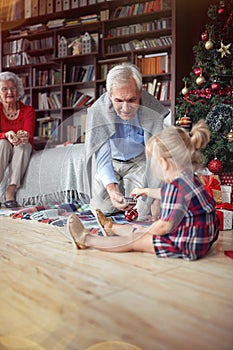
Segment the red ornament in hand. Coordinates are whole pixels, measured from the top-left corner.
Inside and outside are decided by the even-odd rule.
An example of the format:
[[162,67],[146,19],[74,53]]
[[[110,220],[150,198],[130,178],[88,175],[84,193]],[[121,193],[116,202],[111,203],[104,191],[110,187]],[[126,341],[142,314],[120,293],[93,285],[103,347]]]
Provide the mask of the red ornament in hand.
[[133,221],[138,218],[138,214],[137,209],[133,208],[134,209],[131,209],[127,211],[125,211],[125,219],[130,222]]
[[208,164],[208,168],[213,174],[217,175],[221,173],[223,166],[222,162],[216,158],[215,159],[210,161]]

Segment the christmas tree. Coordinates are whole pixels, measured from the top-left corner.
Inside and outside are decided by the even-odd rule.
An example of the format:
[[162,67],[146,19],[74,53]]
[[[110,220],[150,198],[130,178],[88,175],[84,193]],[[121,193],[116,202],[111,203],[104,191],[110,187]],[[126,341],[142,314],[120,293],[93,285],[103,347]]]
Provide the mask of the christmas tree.
[[180,97],[177,98],[176,109],[176,123],[182,127],[189,128],[200,119],[204,119],[209,126],[211,134],[211,139],[209,144],[203,152],[203,157],[204,163],[210,170],[216,174],[222,172],[233,172],[233,45],[232,41],[233,35],[233,0],[212,2],[208,9],[208,22],[200,35],[200,40],[197,45],[192,48],[195,55],[195,63],[188,77],[183,77],[184,87],[180,93]]

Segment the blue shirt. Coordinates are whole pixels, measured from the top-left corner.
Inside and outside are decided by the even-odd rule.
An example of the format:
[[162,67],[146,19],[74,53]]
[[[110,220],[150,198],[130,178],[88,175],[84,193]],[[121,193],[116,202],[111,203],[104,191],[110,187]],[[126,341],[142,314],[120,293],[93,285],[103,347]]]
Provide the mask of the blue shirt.
[[96,156],[97,172],[102,182],[105,187],[110,183],[118,183],[115,176],[112,161],[112,159],[124,160],[128,160],[138,156],[145,151],[144,138],[144,132],[140,125],[138,116],[136,113],[135,117],[130,120],[126,121],[117,116],[116,127],[116,131],[114,135],[96,152]]

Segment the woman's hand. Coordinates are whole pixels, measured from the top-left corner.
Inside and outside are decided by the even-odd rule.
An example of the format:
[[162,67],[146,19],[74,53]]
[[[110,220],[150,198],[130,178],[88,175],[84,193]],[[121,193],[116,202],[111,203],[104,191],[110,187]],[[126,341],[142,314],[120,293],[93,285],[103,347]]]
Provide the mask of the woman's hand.
[[15,146],[16,146],[22,143],[23,144],[25,144],[29,142],[29,135],[27,131],[21,130],[19,130],[16,134],[13,130],[6,132],[5,135],[8,141]]
[[19,143],[25,144],[29,142],[29,134],[28,132],[23,130],[19,130],[16,135],[18,139],[21,142]]
[[22,142],[20,141],[19,140],[15,132],[11,130],[11,131],[6,132],[5,134],[6,138],[9,142],[15,146],[16,146]]

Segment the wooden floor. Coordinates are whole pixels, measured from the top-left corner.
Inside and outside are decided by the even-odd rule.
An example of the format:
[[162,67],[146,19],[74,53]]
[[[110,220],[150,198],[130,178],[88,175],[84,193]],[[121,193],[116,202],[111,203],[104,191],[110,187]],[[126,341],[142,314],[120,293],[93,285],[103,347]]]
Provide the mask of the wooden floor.
[[233,231],[224,231],[212,250],[206,258],[195,262],[171,259],[160,259],[153,255],[140,253],[108,253],[91,250],[77,251],[66,237],[66,229],[36,222],[0,217],[0,225],[1,245],[0,250],[1,276],[0,301],[0,349],[47,350],[121,349],[168,350],[233,350],[233,260],[224,255],[224,250],[233,250]]

